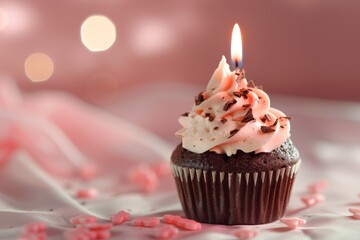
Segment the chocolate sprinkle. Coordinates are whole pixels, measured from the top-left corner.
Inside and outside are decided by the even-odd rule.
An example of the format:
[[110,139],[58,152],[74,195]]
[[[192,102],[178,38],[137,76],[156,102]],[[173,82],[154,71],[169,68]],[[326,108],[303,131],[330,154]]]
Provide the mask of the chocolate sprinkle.
[[261,126],[261,131],[264,133],[268,133],[273,132],[276,130],[272,128],[277,125],[278,121],[278,120],[277,118],[271,126]]
[[251,104],[245,104],[241,106],[244,108],[245,109],[251,106]]
[[238,102],[234,99],[233,99],[229,101],[224,105],[223,110],[226,111],[233,105],[237,103]]
[[277,125],[278,121],[278,119],[276,119],[272,125],[269,127],[273,127]]
[[245,98],[243,99],[248,99],[247,95],[249,92],[249,90],[243,88],[242,90],[241,88],[239,92],[233,92],[233,95],[240,98],[243,97]]
[[283,116],[278,118],[284,118],[290,120],[293,118],[288,116],[287,116]]
[[186,113],[180,114],[182,115],[180,116],[187,117],[189,116],[189,112],[184,112]]
[[240,129],[235,129],[231,131],[230,130],[230,134],[228,138],[230,138],[234,136],[239,130]]
[[265,114],[261,119],[261,121],[265,123],[266,121],[270,121],[271,120],[269,115],[267,114]]
[[248,112],[246,113],[244,117],[241,121],[243,123],[247,123],[252,120],[256,120],[255,119],[253,116],[252,112],[252,108],[249,108]]
[[226,118],[222,118],[221,121],[221,123],[225,124],[227,121],[227,119]]
[[270,133],[276,131],[272,128],[267,126],[261,126],[261,131],[264,133]]
[[220,128],[216,126],[215,128],[214,126],[214,130],[218,130]]
[[270,121],[271,119],[269,115],[267,114],[265,114],[264,117],[267,121]]
[[216,118],[209,113],[207,113],[206,112],[205,117],[208,117],[210,122],[213,122],[214,120]]
[[199,105],[204,101],[204,97],[202,93],[200,92],[195,98],[195,102],[196,106]]

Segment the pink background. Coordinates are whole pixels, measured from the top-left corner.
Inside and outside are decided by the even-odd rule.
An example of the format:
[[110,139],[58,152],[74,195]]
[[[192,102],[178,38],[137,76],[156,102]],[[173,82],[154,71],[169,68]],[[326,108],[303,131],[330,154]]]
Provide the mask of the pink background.
[[[230,36],[233,23],[238,22],[242,29],[244,53],[244,66],[247,72],[247,77],[263,85],[267,92],[321,98],[360,101],[358,60],[360,56],[360,2],[355,0],[340,1],[336,0],[301,0],[257,1],[148,1],[110,0],[106,1],[84,0],[43,1],[0,0],[0,7],[7,11],[11,19],[9,26],[0,33],[0,75],[12,75],[24,90],[31,91],[41,89],[60,89],[71,92],[92,103],[98,104],[110,103],[127,90],[144,84],[178,82],[193,84],[197,84],[199,91],[206,84],[222,55],[230,57]],[[80,39],[80,25],[87,17],[94,14],[105,15],[113,21],[117,30],[117,40],[108,51],[94,53],[85,48]],[[54,73],[49,80],[39,83],[32,83],[24,73],[24,61],[32,52],[42,52],[48,54],[54,62]]]
[[[25,224],[41,221],[47,223],[49,240],[64,240],[64,233],[76,229],[69,219],[82,214],[91,214],[103,222],[109,222],[111,215],[121,210],[128,210],[133,217],[154,216],[161,218],[166,213],[183,214],[171,174],[156,175],[152,167],[164,164],[168,167],[171,152],[180,141],[173,133],[179,129],[178,116],[191,108],[194,96],[204,88],[223,54],[229,58],[231,29],[235,22],[239,22],[243,32],[244,64],[248,78],[263,86],[271,97],[272,105],[291,116],[291,138],[299,149],[303,161],[285,217],[299,217],[308,221],[305,225],[293,231],[280,222],[250,227],[259,231],[258,239],[325,239],[329,240],[354,239],[360,235],[359,221],[350,215],[349,207],[360,208],[359,181],[360,155],[360,106],[358,61],[360,54],[360,1],[349,0],[210,1],[206,0],[191,1],[75,0],[43,1],[0,0],[0,11],[8,16],[8,25],[2,31],[0,22],[0,239],[18,239],[23,233]],[[93,53],[81,43],[80,30],[82,22],[93,14],[105,15],[114,22],[117,32],[117,40],[108,51]],[[54,73],[47,81],[36,83],[30,81],[24,71],[24,60],[35,51],[47,54],[54,63]],[[203,225],[203,231],[190,232],[181,230],[175,239],[236,239],[232,232],[240,226]],[[133,227],[128,222],[111,229],[112,239],[153,239],[154,229]],[[329,186],[321,192],[326,200],[308,208],[301,200],[310,185],[325,180]],[[141,183],[130,180],[132,174],[142,168],[152,175],[155,185],[151,192],[143,192]],[[78,198],[77,191],[92,187],[99,191],[98,195],[89,199]],[[333,99],[355,101],[355,103],[338,101]],[[80,101],[77,96],[90,103]]]

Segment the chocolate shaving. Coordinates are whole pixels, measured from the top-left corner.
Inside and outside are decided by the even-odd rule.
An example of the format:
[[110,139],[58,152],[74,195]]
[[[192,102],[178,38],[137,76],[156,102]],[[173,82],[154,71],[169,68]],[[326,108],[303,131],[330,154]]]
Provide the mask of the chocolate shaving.
[[265,114],[264,116],[267,121],[270,121],[271,119],[269,115],[270,114]]
[[269,115],[267,114],[265,114],[261,119],[261,121],[265,123],[266,121],[270,121],[271,120]]
[[284,128],[286,128],[282,125],[279,127]]
[[234,99],[233,99],[229,101],[224,105],[223,110],[226,111],[233,105],[238,102]]
[[273,127],[277,125],[278,121],[278,119],[276,119],[272,125],[269,127]]
[[280,119],[284,118],[290,120],[292,119],[292,117],[286,116],[283,116],[279,117]]
[[213,122],[215,118],[214,119],[214,115],[213,117],[210,113],[206,113],[205,116],[206,117],[208,117],[210,122]]
[[241,88],[239,92],[233,92],[233,95],[240,98],[243,97],[245,98],[243,99],[248,99],[247,95],[249,92],[249,90],[243,88],[242,90]]
[[215,128],[214,126],[214,130],[218,130],[220,128],[216,126]]
[[182,115],[180,116],[187,117],[189,116],[189,112],[184,112],[186,113],[180,114]]
[[202,93],[199,93],[195,98],[195,103],[197,107],[199,105],[204,101],[204,97]]
[[278,119],[276,119],[272,125],[268,126],[261,126],[261,131],[264,133],[268,133],[273,132],[276,130],[272,128],[277,125],[278,121]]
[[261,131],[264,133],[270,133],[276,131],[272,128],[267,126],[261,126]]
[[226,118],[222,118],[221,121],[221,123],[225,124],[227,121],[227,119]]
[[249,108],[248,112],[246,113],[244,117],[241,121],[243,123],[247,123],[252,120],[256,120],[255,119],[253,116],[252,112],[252,108]]
[[245,104],[241,106],[244,108],[245,109],[251,106],[251,104]]
[[235,129],[231,131],[230,130],[230,134],[228,138],[230,138],[234,136],[239,130],[240,129]]

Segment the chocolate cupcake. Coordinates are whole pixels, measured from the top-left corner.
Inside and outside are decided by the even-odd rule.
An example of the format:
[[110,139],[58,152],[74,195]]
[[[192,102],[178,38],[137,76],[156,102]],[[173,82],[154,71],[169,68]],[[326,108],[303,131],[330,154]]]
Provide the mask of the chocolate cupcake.
[[176,134],[182,137],[182,144],[175,149],[171,158],[172,168],[183,209],[187,217],[204,223],[225,224],[229,225],[238,224],[262,224],[275,221],[282,217],[288,203],[293,183],[301,162],[298,152],[290,140],[290,118],[280,111],[270,107],[270,100],[267,94],[252,83],[248,83],[243,73],[231,72],[224,56],[218,67],[215,71],[205,91],[195,97],[195,103],[191,112],[183,114],[179,120],[183,128]]

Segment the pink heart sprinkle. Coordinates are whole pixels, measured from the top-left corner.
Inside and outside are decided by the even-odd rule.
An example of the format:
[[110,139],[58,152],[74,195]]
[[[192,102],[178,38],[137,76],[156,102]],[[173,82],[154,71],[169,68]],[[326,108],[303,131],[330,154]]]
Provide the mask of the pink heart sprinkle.
[[154,190],[158,185],[159,180],[157,176],[153,170],[147,165],[145,165],[141,164],[135,168],[130,172],[129,177],[130,182],[139,186],[141,190],[142,191],[146,192],[150,192]]
[[169,162],[160,162],[162,163],[155,164],[151,166],[151,168],[157,176],[158,177],[160,178],[165,177],[171,175],[171,171]]
[[280,219],[280,223],[281,222],[287,225],[289,228],[294,229],[305,224],[307,220],[295,217],[293,218],[284,218]]
[[163,216],[163,221],[168,224],[173,224],[179,219],[181,219],[181,217],[179,216],[167,214]]
[[97,218],[95,216],[87,215],[80,215],[75,217],[74,217],[70,219],[70,223],[75,224],[75,225],[78,224],[82,224],[93,223],[97,222]]
[[86,229],[78,229],[74,230],[66,231],[64,235],[66,240],[80,240],[78,239],[85,240],[92,240],[96,239],[97,235],[96,232],[92,232]]
[[131,225],[141,227],[155,227],[160,224],[160,220],[156,217],[139,217],[137,218],[136,218],[131,221]]
[[305,204],[307,206],[312,206],[321,202],[325,200],[325,196],[324,196],[320,194],[307,194],[302,196],[301,195],[301,199]]
[[176,226],[177,225],[183,229],[193,231],[202,229],[201,228],[201,224],[193,220],[186,219],[182,218],[184,219],[178,220],[178,222],[176,222]]
[[91,231],[97,231],[108,230],[112,228],[114,226],[110,223],[89,223],[85,224],[80,224],[75,227],[79,228],[82,228],[87,229]]
[[193,220],[188,219],[180,217],[181,216],[171,215],[168,214],[163,216],[163,221],[166,223],[174,225],[185,230],[191,230],[189,231],[200,230],[201,228],[201,224]]
[[41,222],[34,222],[36,223],[32,223],[25,225],[25,231],[29,233],[40,233],[45,231],[47,227],[45,223]]
[[111,234],[109,230],[101,230],[103,231],[98,231],[94,232],[96,233],[96,235],[95,239],[107,239],[111,237]]
[[350,207],[349,210],[349,212],[353,214],[352,218],[353,217],[355,219],[360,219],[360,207]]
[[253,228],[249,228],[243,227],[241,228],[240,228],[234,231],[233,234],[234,235],[239,238],[242,239],[249,239],[257,236],[258,234],[258,230]]
[[111,216],[111,220],[114,225],[118,225],[123,223],[130,219],[130,215],[129,213],[124,211],[121,211]]
[[323,181],[319,181],[312,184],[308,186],[308,188],[309,192],[314,193],[318,193],[322,191],[326,188],[327,188],[328,184],[329,183],[325,180],[321,180]]
[[168,225],[165,225],[156,229],[155,230],[152,235],[156,238],[159,239],[166,239],[171,238],[178,233],[178,229],[176,227]]
[[96,197],[98,194],[98,190],[94,188],[86,188],[82,189],[79,189],[76,194],[76,197],[82,199],[88,199]]

